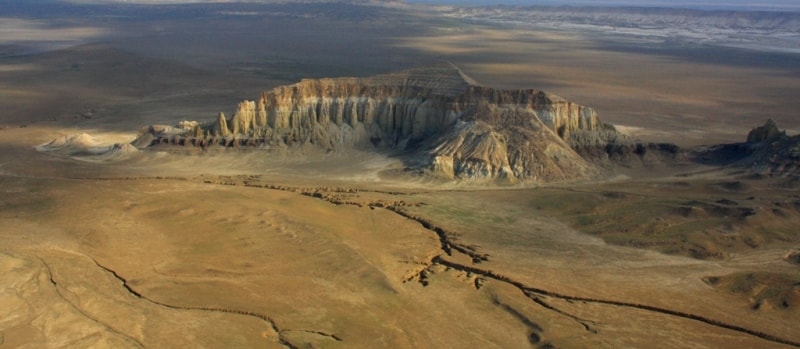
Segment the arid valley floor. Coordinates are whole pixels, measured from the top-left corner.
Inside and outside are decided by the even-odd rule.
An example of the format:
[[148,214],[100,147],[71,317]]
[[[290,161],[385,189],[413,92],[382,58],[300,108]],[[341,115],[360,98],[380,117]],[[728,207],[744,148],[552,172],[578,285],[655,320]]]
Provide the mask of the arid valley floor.
[[591,31],[531,27],[458,18],[401,6],[252,4],[229,8],[220,5],[19,7],[0,17],[0,236],[0,348],[606,348],[800,348],[800,172],[773,175],[691,159],[606,167],[603,175],[577,181],[504,183],[446,180],[407,172],[405,154],[365,150],[272,152],[260,149],[154,147],[120,158],[98,158],[42,149],[41,144],[71,136],[91,147],[133,141],[142,127],[191,120],[213,120],[219,112],[230,113],[241,100],[305,78],[370,76],[448,61],[486,86],[512,89],[539,88],[595,109],[603,120],[645,142],[672,142],[684,148],[745,141],[749,131],[772,117],[790,136],[800,132],[800,54],[761,51],[674,40],[608,37]]

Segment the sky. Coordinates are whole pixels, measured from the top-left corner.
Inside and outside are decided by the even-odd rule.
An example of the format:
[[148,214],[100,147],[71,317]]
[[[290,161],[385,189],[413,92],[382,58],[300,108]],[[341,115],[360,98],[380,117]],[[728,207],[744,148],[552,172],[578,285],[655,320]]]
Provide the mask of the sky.
[[[800,12],[800,0],[401,0],[407,3],[453,5],[477,6],[498,5],[516,5],[531,6],[535,5],[552,6],[561,6],[565,5],[576,6],[620,6],[643,7],[685,8],[694,9],[733,10],[767,10]],[[77,3],[117,3],[121,2],[136,3],[177,3],[200,2],[233,2],[237,1],[254,2],[259,2],[260,0],[53,0]],[[24,0],[0,0],[0,4],[23,1]],[[261,0],[267,2],[290,2],[293,0]],[[32,2],[44,0],[28,0]]]
[[606,6],[635,6],[706,9],[767,10],[800,11],[800,0],[762,0],[758,1],[748,0],[404,0],[409,3],[445,4],[452,5],[496,5],[500,4],[511,5],[568,5],[579,6],[583,5]]

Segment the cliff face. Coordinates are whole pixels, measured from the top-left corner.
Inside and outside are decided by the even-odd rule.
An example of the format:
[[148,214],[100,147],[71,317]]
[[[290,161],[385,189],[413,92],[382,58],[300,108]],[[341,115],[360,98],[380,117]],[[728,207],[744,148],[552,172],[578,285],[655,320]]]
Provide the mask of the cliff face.
[[623,137],[601,122],[593,110],[538,90],[503,90],[480,86],[450,63],[442,65],[365,78],[310,79],[264,92],[257,100],[241,102],[230,119],[221,113],[216,121],[202,124],[185,122],[175,127],[149,127],[134,144],[141,147],[162,143],[201,146],[256,146],[273,149],[291,149],[296,147],[334,151],[352,148],[389,150],[416,154],[423,157],[429,169],[446,177],[465,179],[494,179],[551,181],[582,178],[591,172],[591,166],[573,151],[572,147],[605,145],[609,131],[617,138]]
[[429,153],[431,157],[430,164],[435,173],[450,179],[472,180],[490,178],[512,183],[522,180],[542,182],[562,181],[586,177],[593,173],[593,167],[568,146],[550,127],[537,117],[534,111],[525,107],[490,104],[482,104],[463,114],[454,126],[439,138]]

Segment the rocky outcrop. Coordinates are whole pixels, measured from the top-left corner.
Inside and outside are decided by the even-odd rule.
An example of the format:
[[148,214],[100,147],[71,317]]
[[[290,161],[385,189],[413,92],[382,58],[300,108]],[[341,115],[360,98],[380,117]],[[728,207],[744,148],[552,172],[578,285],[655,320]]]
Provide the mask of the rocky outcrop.
[[532,110],[525,108],[506,108],[491,104],[484,104],[464,114],[450,130],[440,138],[429,152],[431,156],[431,167],[435,173],[450,179],[471,179],[494,178],[511,184],[519,180],[542,181],[561,181],[584,177],[593,173],[593,167],[577,154],[546,124],[538,118]]
[[774,176],[783,177],[796,176],[800,175],[800,136],[788,136],[785,131],[779,130],[777,123],[770,118],[764,125],[753,129],[749,132],[746,143],[739,144],[742,153],[747,155],[737,163],[745,166],[752,172]]
[[756,143],[770,140],[774,140],[782,136],[786,136],[785,132],[779,131],[777,124],[774,120],[768,119],[763,126],[753,128],[748,134],[747,139],[747,143]]
[[292,85],[282,86],[263,93],[258,99],[240,102],[231,118],[220,113],[216,121],[205,123],[184,122],[174,127],[152,126],[143,130],[134,144],[140,147],[162,144],[187,145],[202,147],[217,146],[231,147],[254,146],[261,149],[339,151],[353,148],[378,150],[413,155],[422,160],[415,162],[422,168],[448,178],[461,179],[485,179],[550,181],[583,178],[593,173],[592,166],[573,150],[607,146],[609,140],[629,140],[611,126],[601,122],[594,110],[538,90],[503,90],[481,86],[450,63],[365,78],[308,79]]
[[770,119],[762,126],[753,128],[748,134],[746,142],[729,144],[716,145],[696,150],[694,156],[697,161],[715,165],[728,166],[746,169],[750,173],[780,177],[792,177],[797,178],[800,174],[800,135],[788,136],[785,131],[781,131],[775,121]]
[[57,137],[49,142],[36,146],[35,149],[41,152],[62,157],[67,157],[78,160],[93,162],[110,162],[124,160],[136,155],[139,151],[133,144],[125,143],[104,144],[90,135],[85,133]]
[[795,248],[790,250],[784,255],[783,259],[788,262],[793,264],[800,265],[800,249]]

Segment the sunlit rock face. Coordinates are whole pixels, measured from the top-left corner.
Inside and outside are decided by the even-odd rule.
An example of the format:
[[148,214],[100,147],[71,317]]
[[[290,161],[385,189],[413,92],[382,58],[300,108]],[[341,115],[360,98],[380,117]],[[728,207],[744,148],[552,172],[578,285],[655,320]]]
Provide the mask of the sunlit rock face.
[[134,144],[140,147],[161,144],[238,147],[247,146],[288,150],[300,148],[305,150],[344,151],[351,149],[390,151],[396,153],[413,154],[421,157],[420,166],[446,178],[474,180],[537,181],[560,181],[586,177],[593,172],[591,165],[575,152],[573,148],[603,146],[608,139],[617,139],[625,137],[599,120],[594,110],[538,90],[504,90],[481,86],[452,64],[444,63],[439,65],[365,78],[307,79],[295,84],[283,86],[262,93],[258,99],[241,101],[230,119],[221,113],[215,121],[205,123],[183,122],[175,127],[153,126],[143,130]]

